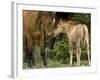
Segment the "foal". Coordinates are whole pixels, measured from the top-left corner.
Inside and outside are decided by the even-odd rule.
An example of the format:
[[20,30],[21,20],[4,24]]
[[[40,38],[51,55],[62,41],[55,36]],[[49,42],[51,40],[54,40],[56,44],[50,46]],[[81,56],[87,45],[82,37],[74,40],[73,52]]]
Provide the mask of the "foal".
[[89,38],[88,29],[86,25],[84,24],[76,24],[75,22],[71,21],[64,21],[60,20],[58,24],[56,29],[55,29],[53,33],[54,33],[54,37],[55,36],[61,33],[65,33],[67,35],[69,44],[69,48],[70,60],[70,65],[72,65],[73,57],[73,50],[75,45],[75,52],[77,60],[77,66],[81,65],[80,64],[81,50],[81,48],[85,48],[87,53],[88,58],[88,62],[90,66],[90,58],[89,43]]

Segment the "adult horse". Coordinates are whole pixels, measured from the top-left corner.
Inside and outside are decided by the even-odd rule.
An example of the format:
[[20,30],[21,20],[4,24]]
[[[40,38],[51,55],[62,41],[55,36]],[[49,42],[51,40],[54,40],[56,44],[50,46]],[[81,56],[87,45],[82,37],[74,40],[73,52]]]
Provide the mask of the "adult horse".
[[81,65],[80,64],[81,50],[81,48],[87,49],[86,50],[88,58],[88,62],[90,66],[90,58],[89,43],[89,35],[87,26],[85,24],[81,24],[71,21],[64,21],[60,20],[57,26],[57,27],[53,32],[54,35],[53,36],[59,35],[61,33],[65,33],[67,35],[69,43],[69,47],[70,61],[70,65],[72,65],[73,57],[73,50],[75,46],[75,51],[77,62],[77,66]]
[[46,12],[39,11],[27,10],[23,10],[23,43],[24,57],[23,57],[25,62],[28,63],[28,66],[31,67],[34,65],[35,65],[34,53],[35,41],[36,40],[38,40],[40,44],[40,49],[41,59],[42,59],[45,66],[47,65],[47,63],[45,59],[45,43],[44,45],[45,38],[45,34],[50,35],[50,34],[52,30],[53,23],[54,13],[52,12],[48,12],[44,11]]

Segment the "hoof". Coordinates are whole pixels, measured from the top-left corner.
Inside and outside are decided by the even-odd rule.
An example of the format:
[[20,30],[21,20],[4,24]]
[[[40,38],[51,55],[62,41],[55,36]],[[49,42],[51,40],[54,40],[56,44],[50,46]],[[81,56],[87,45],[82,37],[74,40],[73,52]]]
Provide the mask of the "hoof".
[[47,68],[47,64],[48,63],[44,64],[45,68]]
[[28,67],[33,68],[31,67],[35,66],[35,62],[34,64],[33,61],[31,61],[28,63]]
[[31,68],[36,65],[34,64],[28,64],[28,67]]

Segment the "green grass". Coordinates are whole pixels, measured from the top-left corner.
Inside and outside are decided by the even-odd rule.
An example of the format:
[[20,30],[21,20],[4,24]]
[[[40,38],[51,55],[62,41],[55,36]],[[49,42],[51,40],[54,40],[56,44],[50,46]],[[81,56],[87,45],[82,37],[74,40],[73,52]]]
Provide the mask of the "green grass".
[[[48,63],[47,67],[44,66],[42,62],[36,62],[36,65],[32,67],[32,69],[36,69],[45,68],[51,68],[64,67],[77,67],[76,64],[76,62],[73,63],[73,65],[65,64],[59,63],[61,62],[54,61],[50,59],[48,59],[47,62]],[[80,66],[78,67],[88,66],[88,62],[86,61],[81,61]],[[31,69],[27,66],[28,65],[24,63],[23,66],[24,69]]]
[[[56,55],[56,51],[55,50],[51,50],[51,53],[49,52],[49,48],[46,48],[45,51],[46,52],[46,61],[47,61],[47,67],[46,67],[43,65],[43,61],[41,60],[41,57],[40,57],[40,47],[37,46],[35,48],[34,56],[35,56],[35,66],[32,67],[32,69],[40,69],[40,68],[57,68],[57,67],[76,67],[77,65],[76,65],[76,59],[75,59],[76,58],[75,55],[73,55],[73,65],[69,65],[69,56],[68,57],[65,57],[65,60],[62,57],[64,57],[64,56],[62,56],[61,58],[58,58],[59,56],[58,54]],[[83,59],[81,60],[80,65],[79,67],[81,67],[81,66],[88,66],[87,58],[86,59]],[[26,63],[23,63],[23,69],[31,69],[27,65]],[[54,58],[50,57],[51,55],[54,56]],[[65,55],[63,53],[60,53],[61,55]],[[58,56],[58,57],[55,56]],[[65,61],[63,62],[63,61]],[[49,54],[49,55],[48,55]],[[84,55],[83,55],[84,56]],[[57,58],[58,58],[58,59]]]

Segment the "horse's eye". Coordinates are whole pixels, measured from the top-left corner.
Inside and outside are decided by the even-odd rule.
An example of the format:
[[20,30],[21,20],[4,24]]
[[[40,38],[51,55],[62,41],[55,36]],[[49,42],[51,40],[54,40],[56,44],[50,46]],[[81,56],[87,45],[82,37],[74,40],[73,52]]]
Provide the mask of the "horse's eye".
[[49,24],[50,25],[53,23],[50,21]]

